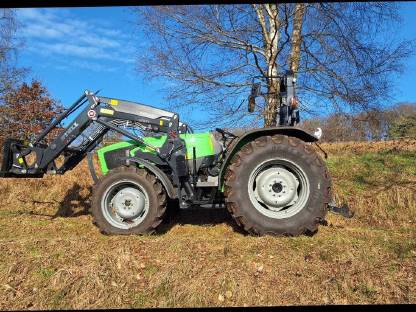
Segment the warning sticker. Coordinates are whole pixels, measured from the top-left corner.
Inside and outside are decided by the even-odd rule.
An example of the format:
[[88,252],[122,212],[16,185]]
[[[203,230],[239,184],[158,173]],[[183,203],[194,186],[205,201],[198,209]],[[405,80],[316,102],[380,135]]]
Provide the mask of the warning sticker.
[[118,105],[118,100],[115,99],[111,99],[110,101],[110,105],[115,105],[113,106]]
[[101,108],[100,111],[100,113],[109,115],[113,115],[114,113],[114,111],[109,109]]

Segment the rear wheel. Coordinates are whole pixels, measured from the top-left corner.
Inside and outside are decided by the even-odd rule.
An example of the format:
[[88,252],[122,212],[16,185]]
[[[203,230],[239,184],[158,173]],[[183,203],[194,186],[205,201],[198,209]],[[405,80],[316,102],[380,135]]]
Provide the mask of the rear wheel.
[[155,176],[144,169],[139,169],[132,167],[119,167],[111,171],[98,182],[93,188],[91,211],[95,223],[104,234],[142,234],[154,232],[157,226],[161,223],[163,215],[166,209],[166,197],[165,192],[162,186],[157,180]]
[[266,234],[295,236],[300,234],[313,233],[317,230],[320,220],[324,219],[331,194],[331,183],[329,174],[324,162],[311,146],[296,138],[279,135],[271,137],[267,135],[245,145],[233,158],[232,162],[227,171],[225,182],[225,191],[227,206],[237,223],[250,233],[260,235]]

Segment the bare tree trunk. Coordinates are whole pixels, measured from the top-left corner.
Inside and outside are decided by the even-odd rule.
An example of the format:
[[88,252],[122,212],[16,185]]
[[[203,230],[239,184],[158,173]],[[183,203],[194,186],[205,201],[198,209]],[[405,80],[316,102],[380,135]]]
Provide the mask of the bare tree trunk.
[[266,52],[267,65],[268,85],[268,92],[269,94],[264,112],[264,127],[276,126],[276,120],[279,98],[278,94],[280,90],[280,80],[276,77],[278,73],[277,59],[278,49],[278,44],[280,37],[279,29],[280,27],[279,12],[276,4],[264,4],[268,16],[269,24],[269,30],[268,34],[269,40],[267,41]]
[[296,78],[299,67],[300,55],[301,41],[302,41],[301,35],[304,13],[305,15],[305,4],[301,3],[297,3],[295,7],[295,11],[293,23],[293,28],[291,42],[291,51],[289,59],[289,67],[294,73]]
[[[308,100],[317,97],[319,101],[311,111],[329,107],[341,110],[349,108],[365,109],[378,106],[392,87],[391,77],[401,69],[405,60],[411,53],[411,41],[403,40],[394,44],[390,42],[380,43],[377,34],[388,34],[387,23],[399,24],[398,11],[394,4],[385,3],[355,2],[303,4],[286,4],[274,2],[269,4],[194,6],[166,6],[142,7],[135,9],[141,14],[139,26],[149,38],[149,49],[139,56],[138,68],[150,74],[152,78],[163,76],[173,82],[163,88],[168,91],[172,109],[189,112],[188,108],[195,108],[210,113],[209,122],[219,122],[225,125],[240,126],[244,124],[271,126],[276,124],[280,103],[280,80],[272,77],[286,68],[303,77],[297,84],[306,109],[311,108]],[[266,86],[271,97],[254,111],[255,118],[243,119],[248,113],[234,100],[249,92],[253,78],[260,76],[267,79]],[[357,81],[366,81],[358,85]]]
[[[277,115],[279,104],[280,83],[279,79],[273,78],[272,77],[269,81],[268,86],[268,93],[267,104],[265,108],[264,119],[264,127],[269,127],[276,126],[277,120]],[[274,77],[277,73],[273,75]]]

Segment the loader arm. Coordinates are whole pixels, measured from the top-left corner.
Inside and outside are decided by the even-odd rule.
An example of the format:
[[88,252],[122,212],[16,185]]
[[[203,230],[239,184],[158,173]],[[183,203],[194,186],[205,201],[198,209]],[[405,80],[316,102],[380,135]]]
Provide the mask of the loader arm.
[[[178,133],[187,131],[187,125],[179,123],[179,115],[173,113],[142,104],[112,98],[100,97],[87,90],[81,97],[59,116],[31,142],[25,142],[14,139],[6,139],[3,150],[3,162],[1,167],[0,176],[5,177],[37,178],[42,177],[45,173],[62,174],[73,168],[102,141],[104,135],[111,129],[137,142],[155,150],[157,156],[163,161],[170,163],[177,159],[171,159],[173,147],[181,146]],[[141,138],[122,128],[126,125],[136,125],[147,131],[154,132],[160,132],[168,134],[168,139],[159,149],[148,145]],[[80,111],[68,126],[48,144],[42,143],[46,136],[52,132],[66,118],[73,115],[76,111]],[[63,164],[57,168],[55,161],[59,156],[64,156]],[[26,157],[30,154],[35,154],[35,160],[31,165]],[[77,139],[82,143],[71,145]]]

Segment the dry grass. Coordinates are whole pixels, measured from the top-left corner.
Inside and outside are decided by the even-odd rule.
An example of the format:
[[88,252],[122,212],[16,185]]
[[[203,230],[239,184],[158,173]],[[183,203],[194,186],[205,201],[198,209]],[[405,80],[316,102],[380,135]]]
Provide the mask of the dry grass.
[[0,180],[0,309],[107,308],[130,307],[248,306],[321,304],[404,303],[416,303],[416,229],[416,200],[415,196],[416,168],[415,148],[398,148],[394,144],[384,148],[352,143],[341,146],[335,144],[322,146],[330,154],[327,162],[333,177],[337,199],[346,199],[356,212],[354,219],[344,219],[335,215],[328,215],[329,226],[321,226],[318,233],[312,237],[279,238],[271,237],[250,237],[239,232],[225,210],[212,210],[182,211],[169,223],[164,224],[159,234],[151,236],[103,236],[92,223],[88,213],[91,180],[85,163],[63,176],[54,176],[39,180],[14,179]]
[[339,154],[345,152],[345,151],[349,154],[360,154],[372,152],[389,151],[395,152],[408,151],[416,151],[416,139],[410,138],[402,138],[404,139],[396,140],[379,141],[369,142],[351,142],[329,143],[322,143],[321,145],[327,153]]

